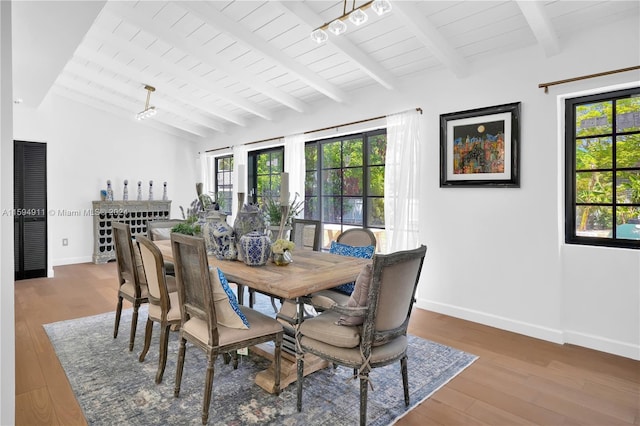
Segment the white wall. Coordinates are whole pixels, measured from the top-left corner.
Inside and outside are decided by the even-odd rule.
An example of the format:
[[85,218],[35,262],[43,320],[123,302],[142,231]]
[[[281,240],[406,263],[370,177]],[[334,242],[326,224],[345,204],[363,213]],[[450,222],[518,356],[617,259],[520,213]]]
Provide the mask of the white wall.
[[[0,374],[0,425],[13,425],[15,421],[15,329],[14,304],[13,216],[3,214],[0,218]],[[13,96],[12,91],[12,24],[11,20],[12,3],[8,1],[0,1],[0,209],[7,211],[13,208],[13,152],[12,123]]]
[[[143,199],[148,199],[149,180],[154,181],[154,199],[161,199],[163,182],[167,182],[168,196],[172,203],[172,217],[181,218],[179,205],[187,206],[196,196],[195,185],[199,170],[196,174],[197,145],[154,129],[135,120],[122,118],[79,104],[64,97],[50,94],[37,110],[17,107],[14,112],[14,139],[47,143],[48,209],[48,241],[50,276],[53,266],[72,263],[90,262],[93,254],[93,217],[81,213],[92,208],[92,201],[100,199],[100,189],[106,189],[106,181],[111,178],[115,199],[122,199],[123,183],[126,178],[129,182],[129,199],[136,200],[137,180],[143,181]],[[81,216],[70,216],[60,211],[80,212]],[[68,246],[62,247],[62,238],[68,238]]]
[[[639,80],[640,72],[629,72],[552,87],[547,95],[537,84],[640,64],[638,20],[636,16],[609,26],[561,40],[562,53],[546,59],[541,48],[536,46],[486,61],[473,62],[469,78],[458,79],[445,71],[403,78],[400,88],[389,91],[373,85],[352,93],[349,104],[335,106],[330,101],[307,116],[283,112],[281,118],[269,123],[258,122],[207,147],[211,148],[301,132],[418,107],[422,108],[426,131],[421,230],[423,242],[429,246],[418,295],[417,306],[559,343],[574,343],[640,360],[640,251],[586,247],[570,247],[563,244],[563,141],[558,139],[557,96],[578,91]],[[521,101],[521,188],[439,188],[439,115],[446,113]]]

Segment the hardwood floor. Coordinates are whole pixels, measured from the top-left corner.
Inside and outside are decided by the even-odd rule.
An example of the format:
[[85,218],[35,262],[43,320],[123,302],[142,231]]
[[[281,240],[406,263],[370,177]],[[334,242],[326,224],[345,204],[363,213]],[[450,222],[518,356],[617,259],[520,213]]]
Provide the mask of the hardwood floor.
[[[640,362],[570,345],[558,345],[427,311],[417,309],[413,312],[409,331],[413,334],[478,355],[479,359],[445,386],[396,423],[401,426],[426,425],[515,425],[524,424],[547,425],[640,425]],[[16,347],[16,425],[86,425],[83,415],[43,328],[42,324],[116,310],[116,271],[114,263],[104,265],[83,264],[55,267],[55,278],[18,281],[15,285]],[[398,397],[402,398],[400,387]]]

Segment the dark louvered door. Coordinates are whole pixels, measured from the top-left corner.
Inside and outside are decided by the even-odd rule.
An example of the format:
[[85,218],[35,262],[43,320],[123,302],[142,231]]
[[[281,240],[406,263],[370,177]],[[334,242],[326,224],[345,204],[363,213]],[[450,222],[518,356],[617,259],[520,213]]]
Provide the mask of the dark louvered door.
[[14,193],[15,261],[15,280],[47,276],[47,201],[46,174],[46,143],[14,141]]

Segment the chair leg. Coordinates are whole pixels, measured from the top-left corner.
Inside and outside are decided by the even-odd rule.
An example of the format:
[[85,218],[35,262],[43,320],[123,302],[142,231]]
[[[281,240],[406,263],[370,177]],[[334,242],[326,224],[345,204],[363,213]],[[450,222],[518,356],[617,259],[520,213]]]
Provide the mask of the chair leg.
[[250,287],[249,290],[249,307],[252,309],[255,303],[255,290],[252,290]]
[[209,407],[211,399],[213,379],[214,375],[214,362],[217,354],[212,353],[208,353],[208,363],[207,368],[205,385],[203,406],[202,417],[202,424],[206,425],[208,421],[209,411]]
[[368,377],[368,370],[362,373],[363,377],[360,378],[360,426],[366,426],[367,416],[367,406],[368,388],[369,384],[367,379]]
[[168,343],[170,331],[170,324],[166,324],[161,327],[160,343],[159,358],[158,369],[155,380],[157,384],[161,383],[165,369],[167,360]]
[[407,356],[405,356],[400,359],[401,365],[401,369],[403,384],[404,392],[405,406],[409,406],[410,402],[408,379]]
[[186,347],[186,339],[182,338],[181,337],[180,342],[178,358],[176,369],[176,375],[174,393],[174,397],[178,397],[179,395],[184,364],[185,355]]
[[152,320],[148,318],[146,323],[145,332],[145,336],[144,347],[139,357],[139,362],[143,362],[149,349],[153,330],[153,322]]
[[137,302],[134,302],[133,310],[131,327],[129,345],[129,351],[132,351],[134,346],[135,336],[136,332],[138,315],[138,311],[140,306],[140,301],[135,301]]
[[119,325],[120,321],[123,302],[123,297],[119,296],[117,305],[116,310],[115,322],[114,329],[114,338],[117,338]]

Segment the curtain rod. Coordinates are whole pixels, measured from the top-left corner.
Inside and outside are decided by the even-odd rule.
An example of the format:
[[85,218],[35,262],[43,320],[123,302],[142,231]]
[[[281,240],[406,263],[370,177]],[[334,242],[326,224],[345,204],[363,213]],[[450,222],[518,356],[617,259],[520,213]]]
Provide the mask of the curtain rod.
[[548,87],[550,86],[562,84],[597,77],[635,70],[640,69],[640,66],[634,66],[630,67],[614,70],[593,74],[577,77],[561,80],[545,83],[540,83],[537,88],[544,88],[544,92],[548,94]]
[[[309,134],[323,131],[346,126],[364,123],[366,122],[378,120],[387,117],[385,116],[379,116],[375,117],[351,122],[313,130],[303,132],[303,134]],[[259,143],[277,140],[286,138],[283,136],[274,137],[250,142],[243,145],[251,145]],[[219,148],[207,150],[204,152],[212,152],[232,148],[232,146],[228,146]],[[423,113],[422,109],[419,106],[414,109],[421,114]]]

